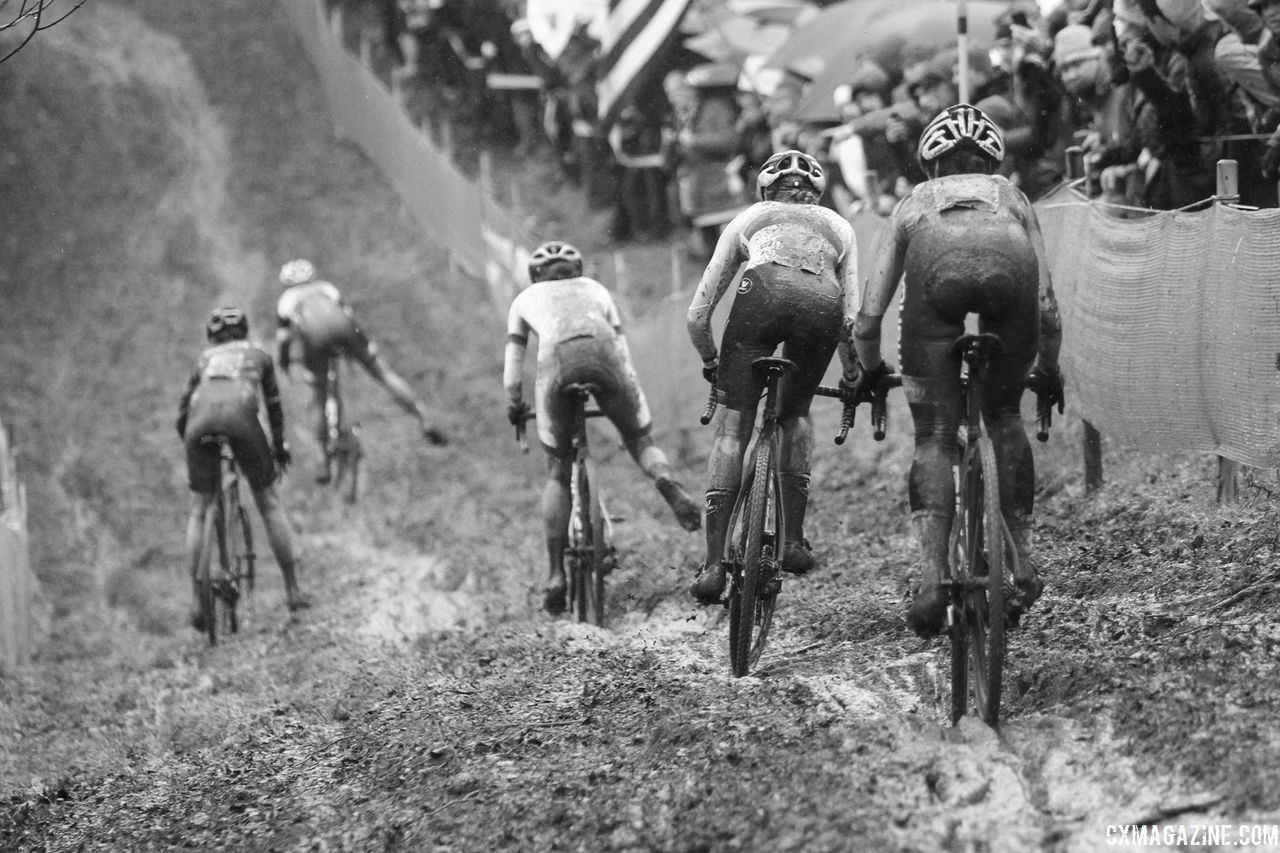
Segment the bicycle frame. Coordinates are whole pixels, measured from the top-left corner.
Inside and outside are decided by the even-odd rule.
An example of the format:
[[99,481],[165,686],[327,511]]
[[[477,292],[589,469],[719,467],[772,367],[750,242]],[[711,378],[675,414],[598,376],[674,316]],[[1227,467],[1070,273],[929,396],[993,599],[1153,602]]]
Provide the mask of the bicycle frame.
[[326,393],[324,414],[327,431],[327,446],[322,449],[329,463],[337,463],[333,478],[334,488],[341,488],[343,481],[347,479],[347,489],[343,497],[349,503],[354,503],[357,498],[359,463],[363,453],[356,429],[347,423],[345,404],[341,392],[341,362],[344,356],[334,355],[329,359],[326,375]]
[[[251,593],[254,585],[254,555],[251,530],[240,496],[240,476],[234,455],[226,437],[219,435],[205,440],[217,447],[219,459],[219,471],[212,500],[206,510],[203,527],[200,561],[197,568],[197,582],[201,609],[210,643],[216,644],[219,626],[231,634],[239,630],[239,620],[236,607],[241,595],[241,588]],[[218,564],[217,578],[212,565],[216,551]]]

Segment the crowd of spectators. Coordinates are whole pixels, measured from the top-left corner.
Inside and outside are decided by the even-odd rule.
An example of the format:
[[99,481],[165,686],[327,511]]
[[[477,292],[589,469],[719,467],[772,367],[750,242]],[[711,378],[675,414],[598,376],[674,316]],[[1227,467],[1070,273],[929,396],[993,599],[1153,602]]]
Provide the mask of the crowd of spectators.
[[1004,129],[1008,154],[1003,172],[1034,199],[1063,181],[1069,146],[1080,146],[1091,192],[1111,203],[1116,216],[1197,206],[1214,196],[1217,160],[1236,159],[1242,204],[1274,208],[1280,155],[1280,0],[1065,0],[1046,15],[1033,3],[1015,4],[995,22],[995,41],[966,52],[967,81],[961,81],[958,50],[910,44],[908,33],[894,63],[865,59],[834,92],[839,118],[820,122],[797,120],[817,68],[786,67],[764,88],[735,62],[710,62],[684,56],[668,64],[607,129],[597,123],[594,68],[599,46],[582,25],[553,60],[532,37],[518,0],[377,0],[383,4],[388,44],[402,64],[401,75],[417,75],[439,90],[441,107],[486,127],[488,138],[509,142],[522,152],[552,151],[570,179],[584,182],[594,203],[613,206],[612,234],[619,239],[662,237],[683,226],[707,248],[721,224],[754,199],[754,170],[772,151],[796,146],[826,161],[833,175],[825,202],[847,216],[864,207],[884,214],[922,178],[915,160],[916,136],[936,113],[959,100],[962,90]]

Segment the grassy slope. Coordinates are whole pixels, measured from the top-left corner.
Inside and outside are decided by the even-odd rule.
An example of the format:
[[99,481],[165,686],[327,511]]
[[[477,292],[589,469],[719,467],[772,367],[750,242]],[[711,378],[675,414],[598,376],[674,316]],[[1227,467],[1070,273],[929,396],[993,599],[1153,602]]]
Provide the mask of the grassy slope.
[[[531,612],[541,549],[532,517],[539,463],[512,454],[497,387],[499,328],[474,283],[446,281],[439,249],[423,245],[399,203],[358,153],[332,139],[314,81],[281,16],[246,0],[187,4],[134,0],[124,5],[188,46],[191,67],[172,43],[100,3],[3,84],[0,125],[19,147],[0,175],[16,206],[1,209],[6,293],[4,388],[41,508],[41,570],[66,610],[52,660],[3,683],[0,776],[11,803],[0,819],[0,846],[172,847],[176,846],[480,848],[709,849],[741,844],[801,849],[938,849],[996,837],[1016,850],[1074,838],[1088,850],[1090,817],[1130,818],[1201,788],[1223,792],[1222,816],[1274,814],[1278,746],[1263,712],[1276,701],[1272,586],[1204,617],[1205,608],[1270,571],[1277,519],[1258,489],[1238,511],[1207,511],[1208,469],[1195,461],[1111,455],[1108,491],[1083,501],[1073,452],[1060,436],[1039,454],[1047,563],[1056,583],[1011,650],[1010,721],[1001,745],[979,730],[938,728],[940,652],[907,639],[899,615],[906,553],[901,489],[907,458],[904,418],[884,447],[860,437],[850,452],[820,444],[813,533],[829,568],[789,591],[764,677],[736,682],[724,676],[723,631],[687,607],[679,590],[697,540],[674,533],[653,495],[617,454],[604,470],[616,489],[624,562],[615,579],[616,634],[542,620]],[[289,489],[319,607],[299,623],[280,623],[278,584],[269,576],[256,631],[212,653],[181,629],[180,536],[182,491],[170,412],[207,306],[228,293],[250,300],[259,326],[269,315],[275,262],[308,253],[351,292],[394,363],[439,406],[458,440],[448,452],[421,448],[409,424],[369,382],[348,383],[370,439],[373,486],[354,514],[297,481]],[[116,591],[123,610],[83,617],[96,583]],[[148,73],[124,70],[127,51],[144,51]]]

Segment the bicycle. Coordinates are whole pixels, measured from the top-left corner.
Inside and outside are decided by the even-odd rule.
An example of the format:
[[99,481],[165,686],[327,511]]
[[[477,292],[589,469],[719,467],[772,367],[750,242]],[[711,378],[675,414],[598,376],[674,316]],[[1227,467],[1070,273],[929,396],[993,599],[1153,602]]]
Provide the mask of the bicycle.
[[[1004,349],[1000,338],[992,333],[962,335],[952,343],[968,369],[962,378],[964,447],[958,469],[956,507],[948,543],[948,577],[942,581],[950,596],[946,622],[951,649],[951,720],[954,725],[968,710],[971,691],[975,709],[982,720],[995,729],[998,725],[1006,644],[1006,597],[1014,590],[1014,579],[1020,572],[1017,551],[1000,506],[1000,490],[994,448],[983,421],[982,390],[989,360]],[[901,384],[901,376],[891,375],[882,379],[874,393],[872,419],[877,441],[884,437],[884,398],[888,389]],[[1046,442],[1051,421],[1051,409],[1045,397],[1037,398],[1037,440]]]
[[[216,482],[214,498],[204,517],[201,547],[196,580],[198,602],[204,629],[211,645],[216,645],[220,629],[225,635],[238,632],[240,623],[237,607],[242,597],[249,597],[253,591],[255,578],[253,540],[248,514],[240,499],[240,474],[228,438],[222,434],[202,438],[201,443],[217,447],[219,457],[219,474]],[[215,553],[217,558],[217,569],[215,575],[214,562]]]
[[341,489],[345,479],[346,489],[343,496],[346,503],[355,503],[357,499],[360,462],[363,456],[358,427],[347,423],[345,405],[342,399],[340,385],[340,356],[332,356],[329,360],[326,377],[327,391],[324,412],[326,428],[326,443],[321,449],[325,455],[327,464],[332,470],[332,482],[335,489]]
[[[753,366],[765,378],[764,403],[753,447],[743,470],[743,476],[738,498],[730,517],[723,560],[730,581],[724,605],[729,611],[729,645],[731,669],[735,677],[745,676],[758,661],[766,645],[782,583],[781,552],[786,542],[782,492],[778,465],[777,404],[779,379],[796,367],[789,359],[773,356],[754,359]],[[836,443],[842,443],[853,421],[854,407],[846,405]],[[709,424],[717,406],[716,392],[714,387],[700,420],[703,425]],[[847,399],[846,393],[838,388],[819,386],[814,395]]]
[[[588,419],[605,416],[598,408],[588,410],[587,403],[597,391],[596,386],[586,383],[574,383],[565,386],[563,392],[571,397],[574,403],[571,436],[572,459],[570,477],[571,509],[567,543],[565,549],[565,566],[568,577],[568,611],[581,622],[593,621],[599,627],[606,627],[605,577],[616,566],[616,554],[611,544],[613,536],[612,524],[605,507],[603,496],[597,487],[598,480],[590,454],[586,427]],[[529,448],[525,435],[525,423],[535,416],[527,415],[516,427],[517,440],[526,454]]]

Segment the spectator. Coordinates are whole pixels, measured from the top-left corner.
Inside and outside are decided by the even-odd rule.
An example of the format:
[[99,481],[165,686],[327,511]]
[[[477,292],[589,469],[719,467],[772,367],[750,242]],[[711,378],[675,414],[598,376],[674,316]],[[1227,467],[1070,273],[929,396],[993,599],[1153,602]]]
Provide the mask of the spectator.
[[615,240],[624,240],[630,238],[649,239],[665,236],[670,225],[667,207],[667,181],[662,145],[661,116],[652,112],[645,112],[642,104],[631,104],[624,108],[609,133],[609,143],[620,172],[612,233]]
[[[1088,27],[1073,24],[1063,27],[1055,37],[1053,55],[1055,69],[1065,90],[1072,99],[1078,115],[1077,125],[1084,129],[1082,144],[1084,148],[1087,172],[1099,178],[1105,200],[1116,204],[1138,206],[1142,201],[1138,161],[1142,146],[1139,140],[1139,125],[1144,123],[1148,135],[1155,132],[1155,113],[1147,108],[1139,92],[1129,84],[1117,84],[1110,75],[1104,49],[1093,42],[1093,34]],[[1090,195],[1098,189],[1090,185]]]
[[1011,116],[1007,123],[1002,123],[994,104],[978,105],[998,123],[1004,133],[1007,163],[1018,186],[1033,200],[1060,182],[1064,174],[1065,154],[1072,129],[1072,113],[1062,87],[1052,75],[1041,38],[1022,12],[1014,12],[1009,20],[998,24],[992,56],[998,68],[1008,79],[1006,96]]
[[851,78],[841,110],[845,123],[834,133],[833,160],[838,164],[845,183],[855,198],[886,216],[896,202],[894,187],[898,178],[906,172],[899,150],[888,142],[884,132],[890,113],[888,102],[890,80],[886,71],[874,62],[867,61],[859,67]]

